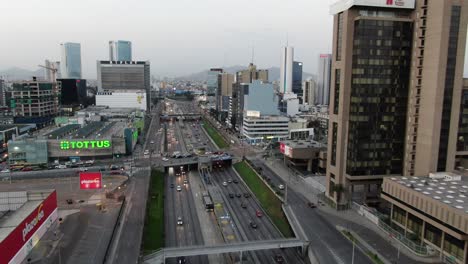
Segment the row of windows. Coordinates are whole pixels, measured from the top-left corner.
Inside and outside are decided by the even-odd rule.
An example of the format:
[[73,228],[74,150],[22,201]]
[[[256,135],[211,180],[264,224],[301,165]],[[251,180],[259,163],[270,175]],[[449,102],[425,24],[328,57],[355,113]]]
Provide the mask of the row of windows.
[[406,61],[401,61],[397,59],[396,60],[388,59],[371,59],[364,58],[360,59],[357,59],[356,62],[357,65],[362,65],[389,66],[396,66],[400,65],[405,66],[407,65]]

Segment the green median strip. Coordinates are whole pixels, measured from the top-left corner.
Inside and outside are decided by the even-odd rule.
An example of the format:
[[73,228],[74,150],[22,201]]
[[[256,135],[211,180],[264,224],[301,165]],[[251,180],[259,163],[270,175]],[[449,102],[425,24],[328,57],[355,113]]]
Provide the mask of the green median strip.
[[147,209],[144,229],[143,238],[143,253],[149,253],[164,247],[164,201],[163,197],[164,193],[164,176],[163,172],[156,170],[151,170],[151,176],[147,204]]
[[205,120],[203,120],[203,124],[204,128],[213,141],[214,141],[219,148],[225,148],[229,146],[229,145],[221,135],[210,123]]
[[278,198],[265,184],[259,177],[253,169],[244,161],[242,161],[233,165],[236,170],[246,183],[255,195],[270,218],[280,231],[284,237],[288,238],[293,236],[293,235],[288,222],[282,210],[282,202]]

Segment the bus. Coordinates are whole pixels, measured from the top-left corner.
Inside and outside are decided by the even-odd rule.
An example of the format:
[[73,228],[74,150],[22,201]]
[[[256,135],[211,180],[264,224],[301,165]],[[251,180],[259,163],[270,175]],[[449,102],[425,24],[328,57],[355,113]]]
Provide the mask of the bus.
[[208,193],[204,193],[203,196],[203,202],[205,206],[206,211],[214,211],[214,205],[212,201],[211,197]]

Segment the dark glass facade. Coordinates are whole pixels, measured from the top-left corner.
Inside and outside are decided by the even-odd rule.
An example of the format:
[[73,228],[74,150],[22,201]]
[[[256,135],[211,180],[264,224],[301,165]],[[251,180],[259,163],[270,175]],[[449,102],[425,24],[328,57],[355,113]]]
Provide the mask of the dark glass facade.
[[462,93],[460,112],[459,124],[457,144],[457,151],[468,151],[468,90],[463,90]]
[[86,101],[87,91],[86,80],[82,79],[58,79],[61,83],[61,92],[60,101],[61,105],[69,105],[67,106],[76,105],[85,105]]
[[302,97],[303,93],[302,88],[302,78],[303,66],[302,62],[293,61],[293,81],[292,92],[301,97]]
[[446,171],[447,153],[451,114],[452,100],[455,76],[458,39],[458,35],[460,24],[460,20],[461,6],[453,6],[451,12],[450,30],[449,34],[448,45],[447,64],[446,69],[445,84],[443,104],[441,126],[439,148],[439,153],[437,167],[437,171]]
[[342,43],[343,25],[344,21],[343,20],[343,13],[339,13],[338,16],[337,35],[337,41],[336,56],[336,60],[339,61],[341,60],[342,50]]
[[331,165],[336,166],[337,142],[337,140],[338,126],[336,122],[333,122],[332,131],[332,144],[331,161]]
[[336,69],[335,72],[335,80],[334,97],[333,114],[338,114],[339,110],[339,103],[340,87],[341,69]]
[[360,19],[355,21],[352,67],[351,91],[349,119],[346,172],[350,175],[376,175],[403,174],[404,146],[411,60],[411,48],[413,28],[412,22],[371,19]]

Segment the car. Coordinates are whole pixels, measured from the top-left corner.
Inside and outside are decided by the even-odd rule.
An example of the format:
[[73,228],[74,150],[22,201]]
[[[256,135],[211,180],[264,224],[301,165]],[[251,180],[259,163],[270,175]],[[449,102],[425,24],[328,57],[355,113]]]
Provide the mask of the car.
[[67,204],[73,204],[73,200],[71,199],[66,199]]
[[149,150],[145,150],[143,154],[145,155],[149,155]]
[[11,171],[8,169],[4,169],[0,172],[3,173],[8,173]]
[[25,167],[20,170],[22,171],[32,171],[32,168],[30,167]]
[[236,197],[240,198],[242,196],[239,192],[238,194],[237,192]]
[[110,165],[110,167],[109,167],[111,171],[118,170],[119,170],[119,167],[115,165]]
[[183,183],[185,184],[183,185],[187,185],[188,184],[188,180],[186,178]]
[[258,217],[262,217],[263,215],[262,211],[258,210],[256,210],[256,216]]
[[56,165],[55,168],[58,169],[65,169],[68,167],[66,165],[60,164],[61,165]]
[[79,168],[80,173],[81,172],[85,172],[88,171],[88,168],[83,167]]
[[167,158],[162,158],[162,161],[166,162],[170,160]]
[[177,260],[177,264],[186,264],[187,262],[185,257],[178,257]]
[[239,182],[236,178],[235,180],[234,178],[233,183],[238,184]]
[[154,141],[150,141],[150,144],[154,144]]
[[170,188],[174,188],[174,184],[172,182],[170,185]]
[[310,202],[309,203],[308,201],[307,206],[311,208],[316,208],[317,207],[314,203]]
[[251,221],[250,220],[249,225],[254,229],[256,229],[257,228],[257,224],[255,222]]
[[122,173],[120,171],[116,170],[112,171],[109,173],[112,175],[119,175]]
[[232,183],[232,179],[228,179],[228,183]]
[[225,181],[221,184],[226,187],[228,185],[226,181]]
[[182,217],[178,217],[177,220],[177,225],[183,225]]
[[229,197],[232,198],[234,198],[234,194],[233,193],[229,193]]
[[250,196],[250,194],[248,193],[244,193],[244,197],[247,198],[251,197]]
[[281,190],[284,190],[285,188],[286,187],[282,184],[281,184],[277,187]]
[[176,190],[180,192],[182,189],[180,185],[178,185],[176,189]]
[[241,205],[242,208],[246,209],[247,207],[247,205],[246,204],[242,202]]
[[274,259],[276,263],[284,263],[284,259],[282,255],[275,255]]

